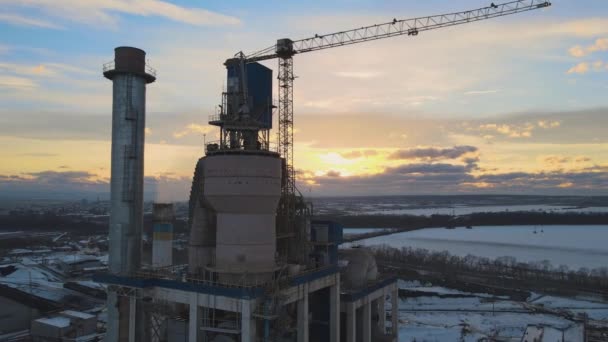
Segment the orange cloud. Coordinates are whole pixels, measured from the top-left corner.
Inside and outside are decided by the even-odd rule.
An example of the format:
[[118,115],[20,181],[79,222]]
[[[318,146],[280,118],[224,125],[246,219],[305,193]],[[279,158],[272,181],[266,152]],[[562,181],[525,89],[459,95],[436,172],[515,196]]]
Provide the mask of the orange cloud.
[[586,62],[582,62],[571,68],[567,71],[567,74],[583,74],[587,73],[590,69],[590,67],[588,63]]
[[483,124],[479,126],[480,130],[485,131],[493,131],[512,138],[527,138],[532,136],[532,132],[535,128],[533,124],[529,123],[524,124],[519,126],[515,125],[503,124]]
[[191,123],[186,126],[185,129],[173,133],[173,137],[177,139],[179,139],[192,134],[206,134],[212,132],[214,129],[214,127],[207,125],[203,125]]
[[592,44],[588,46],[584,47],[577,45],[569,49],[570,55],[576,57],[583,57],[598,51],[608,51],[608,38],[599,38]]

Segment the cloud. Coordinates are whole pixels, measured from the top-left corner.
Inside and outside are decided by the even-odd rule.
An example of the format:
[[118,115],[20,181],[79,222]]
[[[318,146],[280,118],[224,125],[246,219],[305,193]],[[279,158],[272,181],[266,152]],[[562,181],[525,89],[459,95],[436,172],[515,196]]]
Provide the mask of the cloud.
[[29,65],[10,63],[6,63],[0,62],[0,69],[4,72],[14,73],[14,74],[30,76],[41,76],[46,77],[51,76],[55,76],[58,74],[54,69],[48,67],[43,64]]
[[567,73],[568,74],[583,74],[587,73],[590,69],[589,63],[585,62],[581,62],[568,70]]
[[26,17],[13,13],[0,13],[0,22],[5,22],[12,25],[23,26],[28,26],[42,28],[61,29],[62,27],[56,24],[49,21],[38,19]]
[[551,155],[549,156],[542,157],[542,159],[543,163],[553,167],[557,166],[561,166],[561,164],[568,163],[571,159],[568,157],[556,155]]
[[567,171],[559,170],[548,172],[517,172],[471,175],[471,169],[465,166],[448,164],[426,164],[422,163],[389,168],[380,173],[371,175],[347,176],[336,177],[336,174],[316,176],[306,173],[307,179],[297,179],[314,188],[317,195],[368,195],[379,194],[388,195],[411,194],[443,194],[466,193],[482,193],[529,194],[570,194],[608,194],[608,174],[597,168],[591,168],[581,171]]
[[518,172],[486,175],[482,175],[475,178],[475,182],[485,182],[492,185],[493,189],[500,189],[504,192],[516,192],[521,191],[524,193],[560,193],[560,190],[567,189],[576,190],[568,193],[575,193],[580,195],[582,191],[596,192],[605,193],[608,185],[608,176],[603,172],[590,171],[576,172],[558,170],[551,172],[544,172],[534,173]]
[[31,90],[37,88],[38,84],[36,82],[29,78],[13,76],[5,75],[0,75],[0,88],[18,90]]
[[35,182],[39,184],[54,184],[58,185],[67,184],[105,184],[108,182],[96,180],[96,175],[93,174],[87,171],[43,171],[39,172],[28,173],[25,175],[32,177],[29,181]]
[[455,174],[464,174],[469,170],[467,166],[460,165],[456,165],[444,163],[420,163],[416,164],[409,164],[391,168],[386,169],[385,173],[390,174],[417,176]]
[[330,170],[331,171],[327,171],[325,175],[327,177],[340,177],[341,175],[342,174],[338,171]]
[[585,74],[591,71],[597,72],[608,71],[608,63],[598,60],[594,62],[582,62],[569,69],[566,74]]
[[104,25],[111,28],[119,21],[114,13],[142,16],[151,16],[162,17],[174,21],[197,26],[235,25],[240,23],[238,18],[213,12],[200,8],[184,7],[160,0],[89,0],[85,1],[77,0],[23,0],[18,5],[8,0],[0,0],[6,6],[32,8],[43,13],[48,16],[90,25]]
[[592,159],[586,156],[578,156],[575,158],[575,162],[578,163],[583,163],[590,162]]
[[109,191],[109,181],[99,177],[92,173],[87,171],[57,171],[48,170],[37,172],[25,173],[18,175],[0,175],[0,197],[5,198],[25,198],[29,199],[38,198],[44,198],[53,199],[57,198],[66,199],[72,199],[87,195],[96,196]]
[[560,127],[561,123],[560,121],[549,121],[541,120],[537,122],[538,126],[538,127],[546,129],[555,128]]
[[22,153],[17,156],[34,157],[54,157],[59,155],[60,154],[52,153],[35,152],[33,153]]
[[[60,171],[47,170],[38,172],[25,173],[18,175],[0,175],[0,198],[39,198],[52,199],[56,198],[67,199],[102,196],[108,199],[110,188],[109,179],[100,177],[90,171]],[[187,199],[191,184],[191,177],[178,176],[170,173],[162,173],[144,177],[144,196],[146,200],[169,201],[182,201]]]
[[502,135],[513,138],[528,138],[532,136],[532,132],[536,126],[530,123],[526,123],[522,125],[506,124],[500,124],[490,123],[480,125],[479,128],[482,131],[491,131],[502,134]]
[[419,163],[386,168],[382,173],[368,175],[344,176],[334,170],[316,177],[312,172],[300,172],[298,180],[304,187],[313,186],[320,190],[323,194],[348,195],[392,194],[415,193],[433,193],[439,190],[449,192],[457,191],[458,184],[474,179],[469,175],[467,166],[440,163],[436,164]]
[[586,55],[586,51],[580,46],[578,45],[569,49],[569,53],[571,56],[578,57],[582,57]]
[[378,151],[374,150],[354,150],[356,151],[345,152],[341,152],[340,154],[343,158],[350,159],[354,159],[366,157],[374,156],[378,155]]
[[423,148],[417,148],[395,151],[388,156],[388,159],[395,160],[420,159],[427,160],[450,159],[456,159],[466,154],[476,152],[478,151],[477,147],[463,145],[465,146],[456,146],[449,148],[437,148],[433,147]]
[[584,47],[577,45],[569,49],[570,55],[574,57],[583,57],[598,51],[608,51],[608,38],[599,38],[592,44]]
[[173,137],[177,139],[179,139],[192,134],[198,134],[200,135],[209,133],[213,131],[214,129],[215,128],[209,125],[203,125],[191,123],[187,125],[184,129],[173,133]]
[[383,73],[381,72],[369,71],[337,71],[339,72],[334,72],[335,75],[341,77],[347,78],[362,79],[367,79],[376,78],[383,75]]
[[467,95],[480,95],[491,94],[499,92],[499,90],[471,90],[473,91],[468,91],[463,94]]

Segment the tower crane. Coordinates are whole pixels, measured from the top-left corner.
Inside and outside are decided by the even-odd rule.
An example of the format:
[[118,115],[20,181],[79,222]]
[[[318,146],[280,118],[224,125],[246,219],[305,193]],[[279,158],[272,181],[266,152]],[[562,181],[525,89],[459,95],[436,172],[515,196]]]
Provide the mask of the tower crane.
[[[281,225],[289,226],[294,217],[298,200],[293,159],[293,129],[294,121],[293,88],[294,75],[293,66],[293,57],[300,54],[398,36],[417,36],[422,32],[541,9],[552,5],[548,0],[517,0],[497,4],[493,2],[488,6],[471,10],[409,19],[400,19],[394,18],[388,22],[326,34],[316,34],[312,37],[296,40],[285,38],[277,40],[276,44],[264,49],[248,54],[240,52],[225,62],[228,72],[227,88],[223,94],[219,112],[210,117],[209,123],[220,127],[220,141],[206,146],[207,151],[227,149],[256,150],[269,150],[269,133],[272,123],[272,109],[276,108],[271,101],[260,101],[260,88],[270,87],[270,98],[272,94],[272,80],[262,77],[261,83],[258,76],[265,73],[261,68],[271,71],[257,62],[278,59],[278,146],[277,151],[284,159],[282,194],[279,212],[288,220]],[[251,83],[249,77],[258,78],[257,82]]]

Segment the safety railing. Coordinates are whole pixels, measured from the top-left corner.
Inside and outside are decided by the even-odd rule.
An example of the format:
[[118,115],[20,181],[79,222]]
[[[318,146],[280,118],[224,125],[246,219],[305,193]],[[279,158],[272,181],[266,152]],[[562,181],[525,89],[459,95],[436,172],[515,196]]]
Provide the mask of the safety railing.
[[260,142],[260,145],[253,148],[242,145],[238,145],[234,146],[229,145],[220,141],[212,141],[205,144],[205,153],[223,151],[242,151],[247,152],[266,151],[275,152],[277,151],[277,147],[276,143],[264,142]]
[[208,116],[208,122],[216,122],[223,121],[225,119],[226,115],[218,114],[213,114]]
[[[155,77],[157,76],[157,72],[155,68],[152,67],[147,63],[144,64],[144,72]],[[102,68],[104,73],[110,71],[115,70],[115,61],[111,61],[111,62],[104,63]]]
[[[280,266],[271,280],[264,276],[258,279],[255,274],[242,273],[245,276],[242,281],[237,281],[229,283],[205,278],[187,273],[187,265],[177,265],[163,268],[139,270],[131,277],[142,279],[164,279],[188,283],[225,288],[254,289],[274,287],[279,284],[279,288],[294,283],[306,282],[318,275],[324,275],[332,273],[337,270],[335,266],[330,265],[307,269],[303,270],[292,275],[283,275],[286,265]],[[252,276],[247,279],[247,275]],[[217,272],[209,272],[214,273],[220,274]]]

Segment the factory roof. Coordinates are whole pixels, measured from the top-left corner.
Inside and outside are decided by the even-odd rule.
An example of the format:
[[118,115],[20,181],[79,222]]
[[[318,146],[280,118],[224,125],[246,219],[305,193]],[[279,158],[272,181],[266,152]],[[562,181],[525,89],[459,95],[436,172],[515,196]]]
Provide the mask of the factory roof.
[[41,265],[25,265],[17,263],[0,266],[0,295],[6,296],[10,298],[18,295],[20,299],[24,299],[34,300],[34,306],[37,299],[47,304],[56,305],[60,304],[72,307],[75,305],[79,307],[91,307],[95,303],[87,297],[75,291],[64,288],[63,280],[59,277],[51,270],[46,268]]
[[58,316],[57,317],[47,318],[41,318],[34,321],[37,322],[56,327],[61,328],[65,328],[70,326],[71,322],[70,318],[66,317]]
[[90,319],[95,317],[95,316],[90,314],[78,311],[70,310],[65,310],[60,313],[62,316],[69,317],[77,318],[82,319]]

